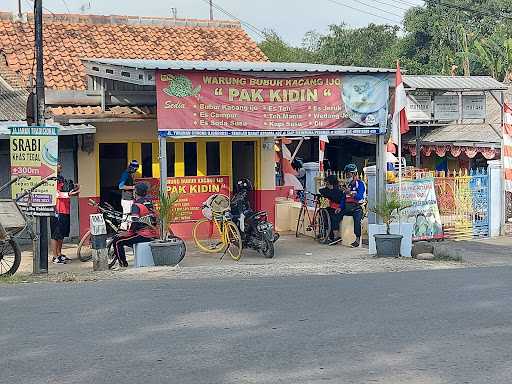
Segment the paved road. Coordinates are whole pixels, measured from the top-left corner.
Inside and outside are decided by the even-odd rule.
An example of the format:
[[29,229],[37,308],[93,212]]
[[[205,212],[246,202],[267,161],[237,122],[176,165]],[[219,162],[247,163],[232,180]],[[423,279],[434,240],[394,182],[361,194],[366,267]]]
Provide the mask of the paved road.
[[512,267],[459,270],[240,280],[227,279],[219,280],[110,281],[76,284],[35,284],[0,287],[0,382],[29,384],[50,383],[118,383],[129,384],[178,383],[390,383],[512,383]]

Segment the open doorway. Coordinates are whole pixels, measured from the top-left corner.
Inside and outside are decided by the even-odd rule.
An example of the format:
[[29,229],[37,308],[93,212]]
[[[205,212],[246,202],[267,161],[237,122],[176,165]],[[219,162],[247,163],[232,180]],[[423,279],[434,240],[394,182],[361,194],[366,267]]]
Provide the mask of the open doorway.
[[101,202],[107,202],[111,204],[116,208],[120,210],[121,208],[120,202],[121,196],[118,185],[121,174],[126,168],[128,163],[128,145],[125,143],[107,143],[99,145],[99,157],[100,179],[100,198]]
[[255,181],[255,141],[234,141],[232,144],[232,172],[233,178],[232,182],[233,190],[237,182],[243,178],[249,179],[254,187]]

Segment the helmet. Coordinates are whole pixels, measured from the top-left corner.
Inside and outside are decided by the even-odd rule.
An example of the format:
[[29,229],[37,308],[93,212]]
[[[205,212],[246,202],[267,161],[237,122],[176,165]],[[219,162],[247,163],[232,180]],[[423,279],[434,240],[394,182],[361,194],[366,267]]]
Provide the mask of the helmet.
[[358,171],[357,166],[354,164],[347,164],[344,169],[344,173],[357,173]]
[[136,172],[139,167],[139,164],[137,160],[133,160],[129,163],[128,168],[128,170],[132,172]]
[[141,197],[145,197],[147,195],[148,189],[148,185],[144,183],[137,183],[134,188],[134,190],[137,196]]
[[243,178],[237,182],[237,191],[241,191],[244,190],[248,192],[252,191],[253,188],[250,180],[246,178]]
[[303,160],[299,157],[295,157],[293,161],[291,162],[291,166],[296,170],[303,168]]

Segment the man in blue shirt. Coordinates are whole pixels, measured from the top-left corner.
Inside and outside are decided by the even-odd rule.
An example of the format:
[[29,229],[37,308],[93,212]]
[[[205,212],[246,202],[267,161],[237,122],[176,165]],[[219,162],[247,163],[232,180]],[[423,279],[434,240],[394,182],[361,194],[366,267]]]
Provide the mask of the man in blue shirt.
[[121,175],[119,182],[119,190],[121,190],[121,204],[123,212],[123,217],[124,219],[121,225],[121,229],[128,230],[129,217],[134,199],[133,190],[134,192],[134,175],[137,171],[139,167],[138,160],[132,160],[129,164],[127,168]]
[[[356,237],[356,241],[351,244],[352,247],[359,247],[361,242],[361,223],[363,216],[363,212],[362,205],[364,204],[366,197],[366,187],[364,182],[359,179],[357,166],[354,164],[348,164],[344,169],[344,174],[347,179],[347,183],[344,189],[345,195],[345,205],[341,216],[352,216],[354,223],[354,233]],[[331,246],[342,240],[340,239],[335,242],[330,243]]]

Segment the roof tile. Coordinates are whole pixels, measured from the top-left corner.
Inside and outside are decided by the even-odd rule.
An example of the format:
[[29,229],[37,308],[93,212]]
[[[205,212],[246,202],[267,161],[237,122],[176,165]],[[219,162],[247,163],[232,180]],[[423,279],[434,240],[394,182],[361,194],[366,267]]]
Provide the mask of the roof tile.
[[[112,58],[116,59],[129,58],[178,60],[267,61],[267,58],[241,27],[239,23],[231,22],[196,20],[178,20],[163,18],[147,20],[139,17],[115,16],[64,15],[45,15],[44,26],[45,71],[46,85],[51,88],[62,89],[86,89],[84,69],[80,59],[85,58]],[[4,53],[8,69],[15,72],[26,82],[33,69],[33,55],[32,44],[34,37],[32,19],[27,24],[11,21],[11,13],[0,13],[0,55]]]

